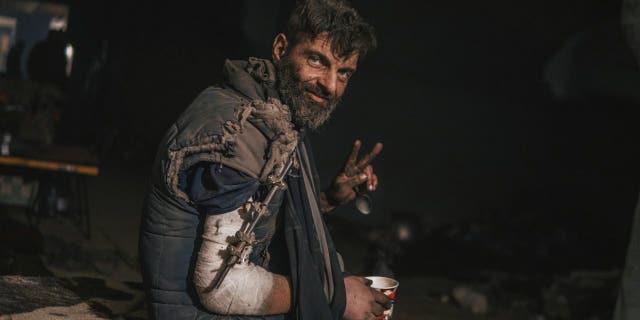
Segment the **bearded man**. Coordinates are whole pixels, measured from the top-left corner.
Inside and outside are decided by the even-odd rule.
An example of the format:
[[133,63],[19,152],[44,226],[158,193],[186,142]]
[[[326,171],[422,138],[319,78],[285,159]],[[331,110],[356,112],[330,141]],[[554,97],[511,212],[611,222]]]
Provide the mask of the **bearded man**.
[[[227,61],[223,69],[224,83],[204,90],[171,127],[163,139],[155,161],[140,234],[140,250],[143,278],[153,319],[372,319],[390,307],[390,300],[384,295],[370,288],[364,278],[346,275],[340,256],[336,251],[321,215],[356,198],[355,186],[365,185],[369,190],[376,190],[378,180],[370,163],[383,147],[378,143],[370,153],[358,160],[360,142],[356,141],[344,168],[334,179],[328,190],[321,193],[306,134],[307,130],[317,128],[327,120],[339,101],[360,59],[376,45],[373,30],[346,2],[335,0],[298,2],[288,21],[286,30],[275,37],[272,50],[272,61],[250,58],[246,61]],[[275,193],[268,205],[270,214],[258,220],[248,241],[251,245],[223,277],[219,285],[214,285],[229,258],[228,246],[238,241],[236,233],[256,218],[248,209],[254,201],[262,201],[274,183],[271,178],[283,169],[289,158],[295,164],[285,179],[287,189]]]

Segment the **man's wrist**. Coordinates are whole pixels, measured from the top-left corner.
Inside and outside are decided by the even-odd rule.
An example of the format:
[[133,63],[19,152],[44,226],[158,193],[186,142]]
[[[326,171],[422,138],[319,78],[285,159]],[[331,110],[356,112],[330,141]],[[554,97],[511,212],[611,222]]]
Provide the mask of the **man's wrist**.
[[324,191],[322,192],[321,192],[319,197],[320,199],[320,204],[321,210],[323,213],[327,213],[332,211],[339,205],[333,203],[330,200],[325,191]]

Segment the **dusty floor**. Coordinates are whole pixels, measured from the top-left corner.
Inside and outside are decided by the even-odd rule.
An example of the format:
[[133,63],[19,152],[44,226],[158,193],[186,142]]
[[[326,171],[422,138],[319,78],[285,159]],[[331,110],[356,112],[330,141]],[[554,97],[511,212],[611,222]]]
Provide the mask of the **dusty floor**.
[[[4,206],[0,218],[3,222],[0,291],[0,319],[147,319],[137,264],[137,237],[143,196],[146,186],[146,169],[121,169],[105,167],[99,176],[88,180],[92,238],[88,241],[77,227],[63,214],[41,220],[37,230],[28,227],[24,209]],[[619,272],[615,270],[575,271],[561,274],[508,272],[481,268],[482,262],[466,267],[467,259],[459,259],[455,250],[448,255],[424,253],[408,245],[382,245],[374,239],[382,236],[375,231],[358,228],[339,218],[331,218],[329,222],[337,245],[344,257],[348,269],[357,274],[393,274],[400,281],[394,318],[399,320],[424,319],[447,320],[468,319],[592,319],[607,319],[613,305]],[[34,301],[14,293],[34,285],[40,286],[37,292],[48,293],[54,298]],[[64,296],[68,299],[55,299]]]

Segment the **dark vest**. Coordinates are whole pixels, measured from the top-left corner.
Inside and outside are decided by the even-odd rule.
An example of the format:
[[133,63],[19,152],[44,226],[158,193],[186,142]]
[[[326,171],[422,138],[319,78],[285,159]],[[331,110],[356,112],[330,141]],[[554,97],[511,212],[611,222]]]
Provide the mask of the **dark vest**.
[[[140,254],[143,279],[150,304],[151,317],[155,319],[180,319],[215,318],[200,307],[192,282],[195,263],[204,220],[177,185],[179,173],[201,161],[214,162],[233,168],[258,179],[265,162],[265,156],[274,133],[268,127],[256,120],[248,118],[241,112],[255,100],[266,100],[271,82],[263,78],[262,74],[270,74],[266,68],[272,68],[271,64],[263,60],[254,59],[247,62],[226,62],[224,70],[225,85],[207,88],[203,91],[170,128],[162,140],[153,166],[150,189],[145,199],[140,238]],[[262,248],[275,231],[276,215],[272,215],[269,219],[264,219],[256,229],[257,238],[263,240],[256,245],[251,256],[252,263],[262,264]],[[276,212],[282,198],[280,194],[272,206]],[[246,71],[251,68],[257,70],[252,74]],[[259,83],[254,79],[256,75],[261,78]]]
[[[145,202],[139,242],[142,274],[152,319],[284,319],[283,315],[267,317],[225,316],[213,315],[200,306],[193,283],[193,272],[198,253],[204,218],[195,208],[186,195],[178,187],[178,175],[198,162],[214,162],[240,171],[263,182],[273,164],[274,150],[270,148],[284,137],[264,113],[270,110],[261,109],[259,117],[251,117],[251,109],[278,95],[275,91],[275,70],[273,65],[265,60],[250,58],[249,61],[227,61],[223,71],[225,79],[224,85],[206,88],[170,128],[160,144],[153,167],[149,190]],[[318,227],[328,235],[325,225],[312,219],[309,207],[309,197],[315,197],[300,178],[288,178],[289,189],[279,194],[269,207],[274,214],[260,222],[255,231],[258,241],[250,257],[251,263],[262,264],[266,247],[277,228],[276,242],[271,249],[278,258],[289,261],[273,261],[269,266],[292,277],[293,312],[288,316],[300,319],[339,319],[344,311],[345,294],[338,256],[329,236],[326,250],[317,243]],[[322,269],[327,263],[334,272],[330,278],[336,289],[327,304],[317,303],[324,299]],[[322,250],[329,252],[330,261],[323,264]],[[281,227],[276,228],[277,217],[282,218]]]

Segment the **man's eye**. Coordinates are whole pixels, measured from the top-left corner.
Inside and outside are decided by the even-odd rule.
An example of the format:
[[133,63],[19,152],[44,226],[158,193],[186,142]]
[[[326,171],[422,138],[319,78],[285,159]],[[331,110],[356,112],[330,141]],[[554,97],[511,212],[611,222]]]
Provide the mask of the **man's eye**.
[[339,71],[338,73],[340,77],[344,80],[348,80],[351,77],[352,73],[353,72],[347,71]]
[[309,64],[313,66],[320,66],[321,64],[321,60],[318,56],[314,55],[310,55],[308,59]]

